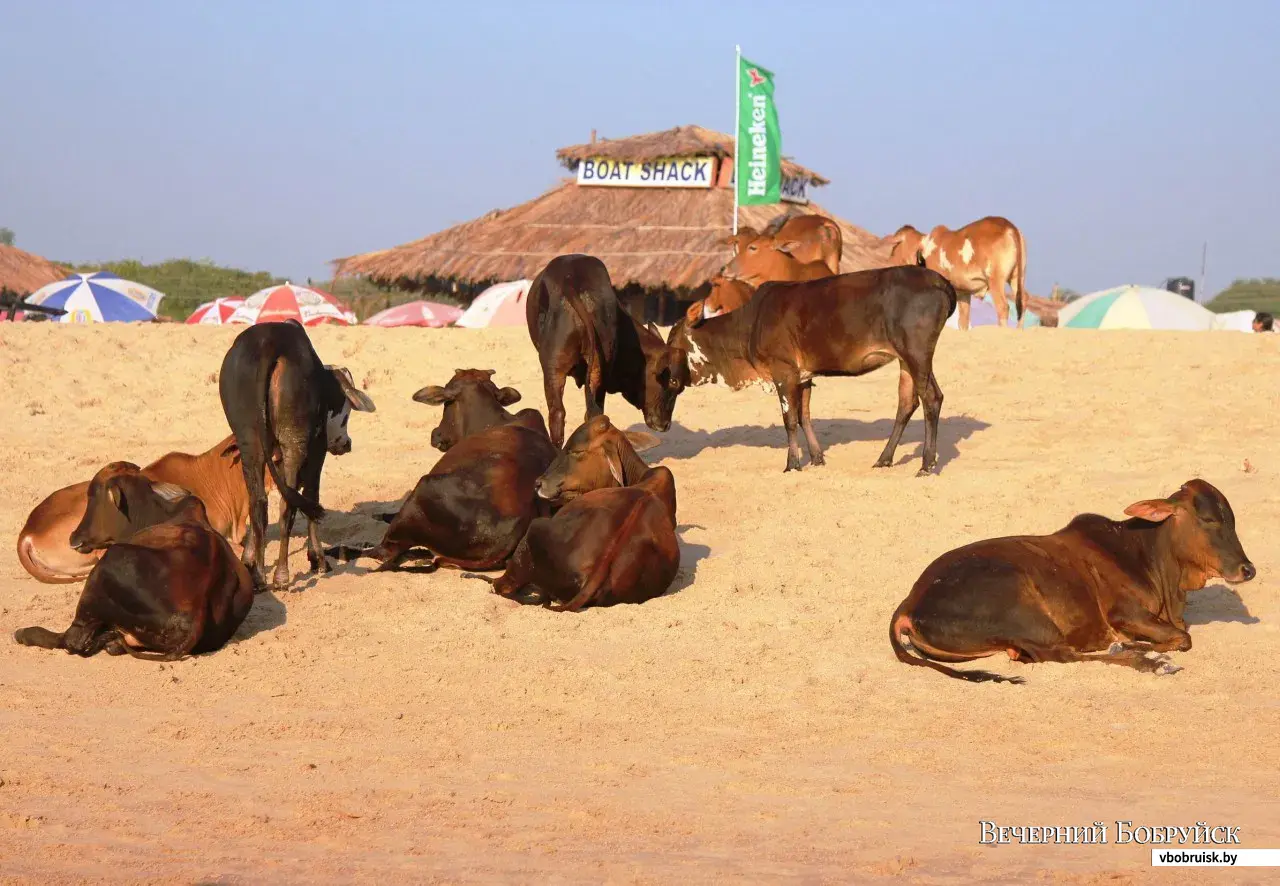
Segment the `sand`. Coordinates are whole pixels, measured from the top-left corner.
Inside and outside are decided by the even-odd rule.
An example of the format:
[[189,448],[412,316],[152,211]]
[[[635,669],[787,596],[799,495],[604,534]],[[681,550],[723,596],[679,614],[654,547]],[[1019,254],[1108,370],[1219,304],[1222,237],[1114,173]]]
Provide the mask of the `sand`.
[[[871,470],[892,422],[897,372],[817,383],[812,409],[829,464],[788,475],[776,398],[756,390],[694,389],[684,394],[663,445],[647,454],[677,476],[683,567],[670,594],[645,604],[563,615],[507,603],[459,572],[378,574],[347,564],[320,581],[305,575],[304,537],[293,538],[294,589],[260,596],[235,641],[221,652],[168,665],[99,656],[86,660],[9,643],[15,627],[68,625],[80,588],[38,584],[21,569],[11,545],[29,510],[47,493],[119,458],[144,463],[169,450],[202,451],[226,433],[215,376],[236,330],[164,326],[73,329],[0,325],[6,468],[0,486],[0,780],[0,882],[304,883],[513,881],[536,882],[1203,882],[1197,869],[1152,870],[1149,846],[1116,845],[1115,823],[1239,826],[1243,847],[1279,847],[1280,638],[1277,365],[1280,337],[1054,330],[943,332],[936,371],[944,392],[940,475],[917,479],[922,422],[913,420],[893,469]],[[1162,678],[1098,664],[1024,666],[991,658],[994,670],[1025,675],[1026,686],[968,684],[897,663],[887,643],[888,618],[923,568],[942,552],[981,537],[1055,531],[1079,511],[1118,516],[1131,501],[1169,494],[1198,475],[1228,495],[1259,578],[1233,589],[1217,581],[1189,599],[1193,651],[1174,655],[1183,672]],[[446,382],[455,367],[491,368],[544,409],[536,361],[525,331],[321,329],[312,334],[322,358],[350,367],[379,409],[350,420],[355,452],[325,464],[325,542],[375,543],[383,526],[366,515],[400,499],[439,456],[427,443],[440,411],[409,400],[420,385]],[[980,845],[981,819],[1005,825],[1108,825],[1108,845]],[[607,410],[623,426],[639,426],[639,412],[612,397]],[[581,415],[581,393],[569,385],[570,428]]]

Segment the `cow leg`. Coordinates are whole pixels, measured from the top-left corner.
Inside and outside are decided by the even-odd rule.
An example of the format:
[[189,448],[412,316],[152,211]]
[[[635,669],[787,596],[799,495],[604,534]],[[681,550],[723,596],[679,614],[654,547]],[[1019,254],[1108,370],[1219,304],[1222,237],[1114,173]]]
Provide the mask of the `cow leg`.
[[930,356],[914,379],[924,409],[926,426],[925,431],[925,442],[921,468],[917,476],[928,475],[936,469],[938,461],[937,450],[937,442],[943,394],[932,371],[932,361]]
[[[280,530],[279,549],[271,587],[276,590],[283,590],[289,587],[291,575],[288,564],[289,546],[297,510],[285,499],[282,503],[282,511],[279,523]],[[303,456],[295,446],[282,446],[283,456],[280,468],[281,478],[290,488],[297,489]]]
[[585,421],[604,413],[604,405],[606,394],[602,383],[597,390],[594,390],[590,379],[583,386],[585,401]]
[[788,452],[785,472],[801,469],[799,438],[799,417],[801,409],[801,401],[800,385],[796,383],[783,382],[775,375],[784,424],[788,440]]
[[528,605],[542,605],[548,602],[549,596],[532,582],[536,572],[527,534],[517,547],[503,575],[493,582],[493,591],[503,597]]
[[813,384],[810,380],[802,385],[801,390],[800,424],[808,447],[811,465],[819,466],[825,464],[824,454],[810,420],[810,401]]
[[971,293],[962,293],[958,295],[957,303],[958,325],[961,330],[968,330],[970,326]]
[[[320,500],[320,485],[324,456],[324,441],[321,439],[319,446],[320,450],[318,454],[314,453],[308,459],[302,482],[301,493],[317,504]],[[326,574],[332,571],[319,538],[319,521],[308,519],[308,559],[312,574]]]
[[1113,647],[1105,653],[1095,654],[1082,653],[1073,647],[1063,644],[1042,647],[1021,643],[1009,651],[1019,653],[1016,660],[1029,663],[1054,662],[1058,663],[1093,662],[1129,667],[1144,673],[1170,674],[1182,669],[1174,665],[1169,664],[1166,657],[1131,649]]
[[552,444],[558,448],[563,447],[566,415],[563,400],[563,393],[566,381],[567,375],[555,367],[543,366],[544,385],[544,395],[547,403],[548,413],[548,431]]
[[915,381],[905,361],[900,360],[900,378],[898,396],[898,408],[891,434],[884,450],[874,466],[880,468],[892,466],[895,453],[905,429],[919,402],[919,398]]
[[241,556],[242,563],[249,569],[256,588],[263,589],[266,585],[261,565],[265,562],[265,534],[268,512],[268,501],[264,478],[265,463],[263,454],[249,446],[241,448],[241,464],[245,479],[249,501],[249,518]]
[[1152,650],[1159,652],[1190,650],[1192,643],[1189,633],[1135,605],[1114,608],[1107,618],[1112,627],[1120,633],[1136,640],[1150,642]]
[[1003,329],[1007,328],[1007,324],[1009,312],[1009,306],[1003,284],[996,286],[989,286],[987,291],[991,296],[997,316],[999,329]]

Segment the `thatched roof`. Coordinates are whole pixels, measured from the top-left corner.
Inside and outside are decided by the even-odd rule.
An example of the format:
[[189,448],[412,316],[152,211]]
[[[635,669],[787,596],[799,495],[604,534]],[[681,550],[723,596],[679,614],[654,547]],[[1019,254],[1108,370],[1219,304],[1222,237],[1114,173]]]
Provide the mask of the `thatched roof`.
[[12,246],[0,244],[0,288],[23,295],[27,295],[48,284],[66,278],[70,272],[45,259]]
[[[575,171],[581,160],[600,157],[611,160],[640,161],[682,156],[714,156],[718,158],[733,158],[735,141],[731,135],[714,131],[695,125],[686,125],[663,131],[615,139],[604,139],[558,149],[557,158],[569,171]],[[784,176],[804,179],[814,185],[829,185],[828,179],[784,157],[782,163]]]
[[[361,275],[386,285],[419,289],[431,280],[469,283],[532,278],[556,255],[579,252],[597,256],[605,263],[616,287],[634,284],[647,288],[693,289],[711,279],[731,257],[727,247],[717,242],[732,233],[733,193],[731,188],[677,189],[580,186],[568,179],[540,197],[508,210],[496,210],[479,218],[398,247],[335,260],[335,275]],[[842,273],[888,264],[888,249],[879,238],[812,203],[805,205],[782,204],[740,207],[739,224],[762,229],[778,216],[814,212],[833,217],[841,226],[844,239]]]

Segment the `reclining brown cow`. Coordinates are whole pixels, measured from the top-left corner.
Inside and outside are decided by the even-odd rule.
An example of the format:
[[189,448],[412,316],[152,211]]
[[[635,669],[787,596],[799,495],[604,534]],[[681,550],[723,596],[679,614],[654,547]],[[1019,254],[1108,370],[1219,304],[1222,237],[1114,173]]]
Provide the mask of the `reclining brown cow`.
[[[169,453],[140,470],[150,480],[181,486],[201,499],[212,529],[226,537],[238,550],[244,538],[249,510],[249,501],[234,435],[230,435],[199,456],[178,452]],[[17,556],[24,569],[39,581],[47,583],[68,583],[80,581],[87,577],[101,555],[101,551],[86,554],[76,551],[68,542],[71,532],[83,518],[90,482],[81,482],[55,491],[33,509],[18,537]],[[268,492],[275,487],[268,474],[263,478]]]
[[828,217],[816,214],[805,214],[777,219],[762,233],[749,226],[739,227],[738,233],[727,238],[722,242],[730,246],[735,257],[744,252],[753,242],[760,248],[770,246],[781,247],[798,261],[805,264],[819,262],[825,266],[829,275],[838,274],[842,255],[842,233],[838,223]]
[[20,628],[13,637],[20,644],[90,656],[100,651],[168,661],[221,648],[239,627],[253,603],[254,585],[250,574],[223,537],[210,526],[202,501],[181,488],[149,480],[136,465],[117,461],[101,469],[90,482],[86,512],[69,539],[79,552],[104,551],[87,579],[71,626],[61,634],[39,627]]
[[529,408],[513,416],[503,408],[521,397],[514,388],[498,388],[491,379],[493,370],[458,370],[446,386],[427,386],[413,396],[417,402],[445,406],[440,425],[432,434],[432,441],[446,453],[417,484],[391,521],[380,544],[367,550],[331,549],[327,552],[350,559],[364,555],[379,561],[378,571],[395,568],[416,548],[426,548],[431,554],[429,569],[445,566],[472,569],[500,569],[512,554],[534,517],[542,511],[533,490],[539,477],[556,456],[540,414]]
[[942,555],[924,571],[890,621],[890,643],[899,661],[970,681],[1023,682],[984,671],[954,669],[937,662],[961,662],[1001,653],[1020,663],[1096,661],[1162,674],[1181,670],[1160,653],[1191,649],[1191,640],[1183,614],[1187,595],[1218,576],[1233,584],[1251,580],[1257,573],[1238,540],[1232,508],[1223,494],[1205,481],[1194,478],[1168,499],[1140,501],[1124,509],[1133,519],[1121,522],[1093,514],[1079,515],[1054,535],[1001,538],[976,542]]
[[544,604],[557,611],[577,611],[585,607],[644,602],[666,592],[679,570],[679,546],[676,534],[676,496],[674,478],[666,467],[649,468],[638,456],[635,445],[647,449],[659,443],[651,434],[618,431],[603,414],[589,420],[573,433],[560,454],[538,481],[538,495],[560,508],[554,516],[534,519],[502,576],[494,581],[494,592],[526,604]]

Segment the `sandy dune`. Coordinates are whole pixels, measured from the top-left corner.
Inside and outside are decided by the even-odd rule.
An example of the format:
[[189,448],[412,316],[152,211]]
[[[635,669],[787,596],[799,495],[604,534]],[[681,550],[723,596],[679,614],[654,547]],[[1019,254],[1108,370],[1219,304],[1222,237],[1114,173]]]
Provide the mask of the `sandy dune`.
[[[1244,847],[1280,847],[1280,607],[1275,576],[1280,566],[1280,400],[1277,395],[1280,337],[1233,334],[945,331],[936,368],[944,393],[940,476],[916,479],[922,423],[913,421],[893,470],[871,470],[891,423],[898,374],[818,382],[812,409],[829,465],[788,475],[775,397],[698,388],[684,395],[663,446],[647,454],[672,468],[678,484],[684,564],[672,594],[643,605],[565,615],[507,604],[459,573],[372,575],[352,565],[319,582],[304,577],[303,536],[294,537],[295,591],[260,596],[236,641],[222,652],[166,666],[102,656],[89,660],[15,646],[7,636],[20,625],[66,627],[80,588],[37,584],[19,566],[11,544],[29,509],[52,488],[88,477],[105,461],[205,449],[226,432],[214,376],[235,331],[164,326],[81,329],[0,325],[6,465],[0,488],[0,882],[320,883],[509,880],[532,882],[1205,882],[1195,869],[1152,870],[1147,846],[979,846],[980,822],[1051,825],[1113,823],[1240,825]],[[1175,656],[1185,671],[1159,678],[1097,664],[1022,666],[992,659],[995,670],[1025,674],[1027,686],[969,685],[897,663],[887,646],[888,617],[921,570],[940,552],[982,536],[1055,530],[1081,510],[1117,516],[1130,501],[1164,495],[1200,475],[1229,496],[1260,578],[1235,590],[1217,583],[1190,598],[1193,651]],[[543,408],[535,358],[524,331],[322,329],[312,335],[323,358],[350,367],[379,408],[350,420],[356,451],[325,465],[326,542],[376,542],[382,526],[365,515],[400,498],[438,457],[427,441],[440,412],[409,400],[419,385],[446,382],[455,367],[491,368]],[[613,397],[608,412],[625,427],[639,423],[638,412]],[[570,385],[571,427],[583,401]]]

